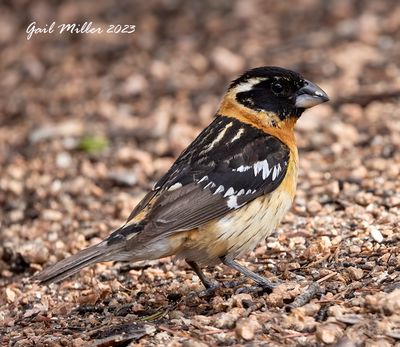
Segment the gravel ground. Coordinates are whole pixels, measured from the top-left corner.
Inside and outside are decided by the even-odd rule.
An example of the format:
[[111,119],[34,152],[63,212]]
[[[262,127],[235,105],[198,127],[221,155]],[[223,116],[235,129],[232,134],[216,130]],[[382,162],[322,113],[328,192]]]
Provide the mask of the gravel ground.
[[[192,2],[175,0],[136,2],[87,1],[39,2],[9,0],[0,5],[0,343],[13,346],[205,346],[209,345],[288,346],[400,346],[400,266],[399,231],[400,209],[400,8],[397,1],[334,1],[300,0],[296,2],[261,1],[215,1]],[[102,239],[127,218],[132,208],[204,126],[209,123],[230,80],[246,69],[262,65],[278,65],[295,69],[324,88],[332,101],[306,112],[297,125],[297,134],[301,163],[298,192],[294,206],[279,229],[241,263],[281,284],[271,293],[236,294],[237,288],[222,288],[212,298],[197,295],[203,288],[186,264],[170,259],[131,264],[99,264],[60,284],[48,287],[29,282],[30,276],[43,267]],[[93,26],[106,28],[110,24],[135,24],[134,34],[37,34],[27,41],[25,29],[33,21],[43,24],[93,21]],[[206,271],[221,282],[240,279],[237,274],[221,265]],[[297,295],[306,293],[311,295],[298,307]]]

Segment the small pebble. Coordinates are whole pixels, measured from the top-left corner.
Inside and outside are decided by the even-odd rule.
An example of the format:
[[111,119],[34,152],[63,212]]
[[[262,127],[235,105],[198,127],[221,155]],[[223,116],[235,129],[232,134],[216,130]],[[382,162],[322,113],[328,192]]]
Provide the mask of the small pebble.
[[182,342],[182,347],[208,347],[208,345],[207,344],[200,341],[195,340],[191,339],[189,339]]
[[392,292],[386,295],[382,302],[382,307],[385,313],[389,315],[398,312],[400,312],[400,289],[397,289]]
[[128,170],[124,171],[111,171],[108,175],[109,178],[115,183],[119,185],[126,186],[130,186],[128,187],[134,186],[137,182],[138,180],[136,176],[132,171]]
[[318,213],[322,208],[321,204],[318,201],[312,200],[306,204],[308,212],[313,213]]
[[38,241],[29,241],[31,242],[27,242],[21,246],[17,248],[17,253],[19,253],[28,264],[34,263],[35,264],[43,264],[47,261],[49,256],[49,252],[47,248],[44,246],[42,242]]
[[47,209],[42,211],[42,218],[45,220],[56,222],[61,221],[63,218],[63,213],[59,211],[55,210]]
[[252,316],[248,318],[243,318],[239,320],[236,324],[236,326],[235,331],[237,336],[249,341],[250,340],[254,339],[255,333],[259,330],[261,329],[261,325],[257,321],[256,317]]
[[382,243],[384,239],[382,234],[381,233],[377,228],[372,226],[372,227],[369,228],[369,231],[371,236],[376,242],[381,243]]
[[361,247],[360,247],[356,245],[351,245],[349,248],[350,253],[353,254],[357,254],[361,253]]
[[353,267],[349,267],[348,269],[347,267],[347,272],[348,272],[352,280],[359,280],[363,278],[364,274],[363,270],[359,268]]
[[72,159],[69,153],[67,152],[62,152],[56,155],[56,164],[58,168],[63,168],[61,169],[67,168],[71,165]]
[[316,336],[317,340],[325,344],[332,344],[336,342],[343,334],[343,330],[338,324],[330,323],[326,323],[328,324],[323,324],[318,326],[316,332]]
[[229,329],[234,327],[236,322],[243,313],[245,310],[241,308],[234,308],[227,312],[223,312],[219,313],[213,317],[214,319],[214,325],[218,328],[225,329]]
[[[243,309],[244,305],[245,305],[252,302],[252,297],[250,294],[244,293],[240,293],[242,294],[237,294],[232,296],[233,306],[236,307],[242,307]],[[246,306],[245,308],[247,308]]]

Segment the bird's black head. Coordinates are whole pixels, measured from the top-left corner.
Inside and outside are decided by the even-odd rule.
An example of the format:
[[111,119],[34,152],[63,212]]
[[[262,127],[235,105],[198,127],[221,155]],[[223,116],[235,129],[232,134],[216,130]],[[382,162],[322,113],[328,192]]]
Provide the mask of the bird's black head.
[[248,108],[257,111],[263,111],[277,116],[278,120],[282,121],[288,118],[293,117],[298,118],[306,108],[309,108],[329,100],[328,96],[320,87],[305,79],[298,73],[278,67],[270,67],[266,66],[253,69],[248,71],[232,82],[229,91],[233,93],[237,102]]

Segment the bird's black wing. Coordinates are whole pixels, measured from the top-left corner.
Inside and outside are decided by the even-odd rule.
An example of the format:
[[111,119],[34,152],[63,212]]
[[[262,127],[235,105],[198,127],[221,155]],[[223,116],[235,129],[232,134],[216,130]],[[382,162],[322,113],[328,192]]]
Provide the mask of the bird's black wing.
[[[192,229],[208,222],[242,206],[259,196],[271,192],[277,188],[285,176],[289,160],[290,152],[288,147],[276,137],[269,135],[250,125],[240,122],[234,118],[218,116],[179,157],[170,169],[159,181],[131,216],[131,219],[141,211],[147,210],[144,219],[140,222],[144,227],[141,233],[144,238],[151,238],[168,233]],[[119,231],[119,233],[129,233],[128,229]]]

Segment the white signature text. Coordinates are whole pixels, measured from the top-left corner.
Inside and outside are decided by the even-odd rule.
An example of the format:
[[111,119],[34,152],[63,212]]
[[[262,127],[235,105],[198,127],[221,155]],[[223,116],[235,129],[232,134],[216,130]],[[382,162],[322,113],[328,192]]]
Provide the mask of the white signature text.
[[126,24],[116,24],[118,25],[111,24],[106,27],[97,27],[93,25],[93,22],[75,23],[66,23],[57,25],[55,21],[50,24],[46,24],[43,26],[38,26],[35,21],[28,25],[26,30],[27,36],[27,40],[30,40],[34,35],[43,34],[48,34],[57,33],[61,34],[65,33],[76,34],[99,34],[103,33],[122,34],[129,34],[134,33],[136,29],[136,25]]

